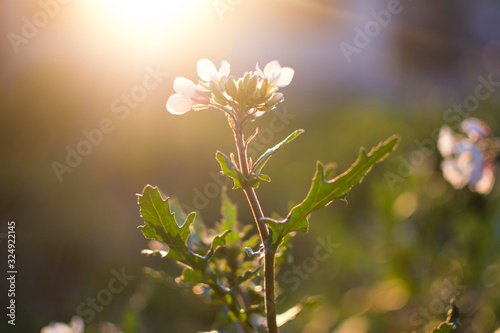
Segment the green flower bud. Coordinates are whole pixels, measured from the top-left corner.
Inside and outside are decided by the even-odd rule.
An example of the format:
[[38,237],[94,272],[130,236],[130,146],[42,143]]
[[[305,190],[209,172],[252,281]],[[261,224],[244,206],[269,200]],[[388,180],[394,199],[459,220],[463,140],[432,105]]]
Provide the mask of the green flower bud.
[[236,100],[238,96],[238,89],[234,80],[233,76],[231,76],[227,78],[227,79],[224,86],[225,87],[225,91],[234,99]]
[[209,89],[212,93],[213,95],[219,99],[226,99],[221,90],[219,85],[215,82],[214,81],[210,81],[208,85],[209,85]]
[[257,90],[258,76],[254,74],[255,75],[251,75],[250,79],[246,88],[247,95],[250,96],[256,96]]

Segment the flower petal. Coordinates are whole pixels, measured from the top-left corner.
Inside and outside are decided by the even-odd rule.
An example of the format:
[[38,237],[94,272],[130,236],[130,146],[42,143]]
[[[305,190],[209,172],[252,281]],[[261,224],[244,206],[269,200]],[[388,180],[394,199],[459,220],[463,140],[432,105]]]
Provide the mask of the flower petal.
[[223,60],[220,68],[218,74],[218,78],[222,77],[223,76],[227,77],[230,73],[230,65],[227,61]]
[[257,62],[256,67],[257,73],[261,79],[265,79],[266,77],[262,70],[259,67]]
[[294,75],[294,71],[292,68],[286,67],[282,68],[279,77],[274,84],[276,86],[281,88],[286,86],[290,84],[292,80]]
[[206,59],[202,59],[198,61],[197,66],[197,71],[199,76],[202,80],[207,82],[211,81],[215,81],[217,78],[217,71],[215,66],[210,60]]
[[458,165],[457,161],[453,159],[445,160],[441,163],[441,167],[443,174],[443,176],[454,188],[459,189],[463,188],[467,184],[469,180],[469,175],[465,173]]
[[494,166],[492,164],[488,163],[488,164],[484,165],[482,176],[476,183],[472,183],[470,184],[472,189],[477,192],[483,194],[489,194],[493,188],[493,187],[495,180],[494,170],[495,170]]
[[174,82],[174,89],[176,93],[184,97],[189,98],[195,95],[197,89],[195,85],[191,80],[181,77],[177,77]]
[[195,103],[189,98],[182,96],[178,94],[173,94],[168,100],[166,106],[167,110],[172,114],[177,115],[181,115],[191,110],[193,106]]
[[468,136],[470,138],[474,140],[479,140],[477,139],[483,138],[489,135],[490,130],[488,125],[485,123],[476,118],[469,118],[464,120],[461,124],[461,128]]
[[454,134],[450,127],[446,126],[448,125],[443,125],[440,130],[439,135],[437,146],[442,156],[446,158],[451,156],[453,151],[455,138],[454,139]]
[[270,62],[265,66],[264,71],[265,77],[267,77],[273,84],[274,82],[274,80],[278,78],[280,74],[281,68],[281,67],[278,61],[276,60],[271,62]]

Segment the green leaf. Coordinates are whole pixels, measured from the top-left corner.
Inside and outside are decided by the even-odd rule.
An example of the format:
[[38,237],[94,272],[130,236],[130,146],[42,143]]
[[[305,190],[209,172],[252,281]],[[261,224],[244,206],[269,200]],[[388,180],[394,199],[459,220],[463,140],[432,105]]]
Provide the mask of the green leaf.
[[191,251],[186,244],[190,233],[190,226],[193,222],[196,214],[192,213],[187,216],[185,221],[181,224],[176,221],[175,216],[170,209],[169,199],[163,200],[158,188],[147,185],[143,190],[142,194],[138,196],[138,202],[140,206],[141,215],[144,219],[145,225],[139,226],[146,238],[155,239],[164,243],[169,247],[168,253],[164,256],[178,261],[203,271],[208,260]]
[[220,163],[223,174],[228,176],[232,178],[234,182],[233,189],[241,188],[245,181],[244,177],[240,171],[229,157],[221,152],[217,150],[216,155],[216,160]]
[[183,271],[179,279],[178,277],[179,282],[190,284],[197,284],[202,283],[204,282],[201,276],[195,271],[191,268],[187,267]]
[[225,230],[222,235],[218,235],[213,238],[210,250],[208,252],[203,258],[207,259],[207,260],[211,258],[215,251],[221,246],[222,246],[226,245],[227,237],[232,234],[231,230]]
[[281,314],[277,315],[277,323],[278,327],[280,327],[289,321],[293,320],[300,312],[306,308],[312,308],[321,304],[322,302],[322,298],[315,296],[302,299],[300,303]]
[[259,266],[253,270],[249,270],[245,271],[242,275],[238,277],[236,281],[236,285],[239,285],[246,281],[251,279],[257,275],[258,275],[260,271],[262,268],[262,266]]
[[452,330],[454,327],[454,325],[449,323],[444,322],[440,324],[439,327],[433,330],[432,333],[445,333],[452,332]]
[[269,177],[260,174],[262,169],[267,162],[275,152],[286,144],[290,142],[295,139],[299,135],[304,132],[303,128],[295,131],[282,141],[273,147],[269,149],[260,157],[256,161],[252,168],[252,174],[259,174],[259,178],[264,180],[269,181]]
[[[284,236],[289,233],[295,231],[307,232],[309,226],[308,217],[314,211],[326,206],[336,199],[345,199],[345,197],[353,185],[360,183],[373,166],[375,164],[385,159],[396,146],[399,140],[398,136],[392,136],[387,140],[371,150],[367,155],[362,147],[357,161],[344,173],[330,180],[326,179],[325,168],[319,161],[317,164],[317,169],[312,181],[312,184],[308,194],[304,200],[293,208],[285,219],[281,221],[277,221],[269,218],[264,219],[268,224],[272,232],[274,245],[279,243]],[[330,173],[330,168],[327,168],[327,173]]]

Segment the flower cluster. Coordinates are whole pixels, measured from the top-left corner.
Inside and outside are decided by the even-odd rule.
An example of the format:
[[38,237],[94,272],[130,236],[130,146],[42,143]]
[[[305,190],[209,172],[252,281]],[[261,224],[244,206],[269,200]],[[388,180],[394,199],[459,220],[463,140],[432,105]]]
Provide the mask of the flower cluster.
[[445,179],[457,189],[461,189],[468,184],[471,190],[483,194],[487,194],[491,192],[495,179],[494,173],[495,169],[494,161],[499,151],[499,139],[490,137],[490,129],[487,124],[475,118],[467,118],[459,125],[465,135],[454,133],[451,128],[445,125],[440,130],[438,142],[438,148],[444,159],[441,164],[441,168]]
[[75,315],[72,319],[70,324],[68,325],[64,323],[52,323],[48,326],[42,328],[40,333],[83,333],[84,331],[84,324],[83,319]]
[[223,61],[218,72],[213,63],[207,59],[200,59],[197,65],[197,71],[201,80],[197,84],[183,77],[176,78],[174,82],[174,89],[177,93],[169,97],[166,107],[171,114],[181,115],[191,110],[202,110],[211,106],[222,110],[233,117],[244,116],[256,117],[275,108],[277,104],[283,101],[283,94],[279,93],[278,89],[289,85],[294,75],[294,70],[288,67],[282,68],[277,60],[267,64],[262,72],[257,63],[256,71],[245,73],[243,77],[236,79],[230,74],[230,66],[227,61]]

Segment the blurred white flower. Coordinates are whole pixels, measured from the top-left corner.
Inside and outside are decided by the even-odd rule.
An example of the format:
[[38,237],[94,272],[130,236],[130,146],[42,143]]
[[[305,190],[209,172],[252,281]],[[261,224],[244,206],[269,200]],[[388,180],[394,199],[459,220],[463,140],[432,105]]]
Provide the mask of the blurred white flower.
[[197,64],[197,71],[199,76],[203,81],[207,82],[214,81],[218,81],[222,77],[227,77],[230,72],[230,65],[227,61],[223,60],[220,68],[218,73],[215,66],[210,60],[206,59],[200,59]]
[[476,118],[469,118],[464,120],[461,124],[461,128],[467,135],[467,136],[473,140],[477,141],[479,139],[484,138],[488,136],[490,132],[488,125]]
[[495,154],[486,152],[484,147],[488,147],[488,141],[493,140],[488,137],[490,130],[488,126],[483,122],[474,118],[465,119],[461,124],[461,128],[466,135],[456,134],[446,125],[441,128],[437,145],[439,150],[444,158],[441,164],[443,176],[454,188],[460,189],[468,185],[471,190],[482,194],[486,194],[490,193],[493,187],[495,179],[494,173],[495,169],[494,162]]
[[438,143],[437,143],[439,151],[440,151],[442,156],[446,158],[451,156],[454,148],[455,141],[455,137],[454,133],[451,129],[451,128],[446,125],[443,125],[440,130],[439,135]]
[[71,321],[69,325],[68,325],[64,323],[52,323],[48,326],[42,328],[40,333],[83,333],[84,331],[84,324],[83,319],[77,316],[74,316]]
[[177,77],[174,82],[174,89],[177,93],[169,97],[166,106],[168,111],[173,114],[180,115],[185,113],[193,109],[198,110],[208,108],[211,96],[209,91],[199,85],[195,85],[192,81],[182,77]]
[[261,70],[257,64],[256,68],[258,74],[261,79],[268,79],[273,86],[281,88],[288,86],[291,82],[293,78],[294,74],[294,69],[287,67],[282,68],[277,60],[270,62],[264,67],[264,71]]

